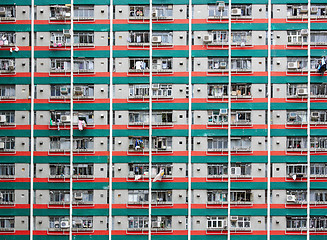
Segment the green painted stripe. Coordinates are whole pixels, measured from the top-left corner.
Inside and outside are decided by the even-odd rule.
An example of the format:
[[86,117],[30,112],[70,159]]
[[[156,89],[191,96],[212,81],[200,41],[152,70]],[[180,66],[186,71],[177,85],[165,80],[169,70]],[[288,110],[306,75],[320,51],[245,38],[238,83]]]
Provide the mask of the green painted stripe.
[[0,110],[6,111],[7,110],[25,111],[29,111],[31,106],[29,105],[31,104],[25,103],[3,103],[1,104],[0,105]]
[[[307,83],[307,77],[305,76],[272,76],[271,79],[272,83],[274,84],[278,84],[295,83]],[[313,76],[310,78],[312,79],[315,77]]]
[[217,209],[211,208],[213,209],[191,209],[191,215],[194,216],[225,216],[229,213],[227,213],[227,209]]
[[297,209],[293,208],[292,210],[292,208],[286,209],[273,209],[275,208],[271,209],[271,216],[299,216],[306,215],[306,209]]
[[[113,105],[113,110],[117,111],[120,110],[148,110],[149,106],[149,104],[147,103],[116,103],[114,104]],[[187,110],[188,108],[188,103],[153,103],[153,110]]]
[[10,189],[14,190],[19,189],[30,189],[30,183],[28,182],[0,182],[0,189]]
[[[254,30],[259,31],[257,30],[262,30],[264,31],[268,29],[268,24],[264,23],[232,23],[232,30]],[[199,31],[212,30],[216,30],[217,28],[217,24],[213,23],[209,23],[207,24],[192,24],[192,31]],[[219,24],[219,29],[222,30],[228,30],[228,24],[226,23],[221,23],[223,24]]]
[[0,58],[30,58],[31,56],[31,52],[29,51],[22,51],[24,50],[16,52],[14,50],[11,54],[8,50],[6,51],[0,51]]
[[[280,31],[291,30],[296,30],[307,29],[307,23],[272,23],[271,26],[272,31],[276,31],[276,30]],[[311,25],[311,29],[313,30],[313,22]]]
[[0,131],[0,136],[4,136],[21,137],[30,137],[30,130],[6,130],[4,129]]
[[[69,156],[34,156],[34,163],[69,163]],[[108,156],[74,156],[73,158],[73,162],[76,163],[108,163]]]
[[[85,24],[74,24],[74,31],[86,31],[105,32],[109,32],[109,24],[89,24],[83,23]],[[44,32],[57,31],[61,31],[64,29],[68,29],[70,28],[70,24],[36,24],[35,27],[35,31],[38,32]]]
[[306,129],[271,129],[271,136],[302,136],[306,136]]
[[[109,135],[109,129],[84,129],[83,131],[75,130],[73,131],[73,135],[77,137],[84,136],[93,137],[91,136],[98,137],[108,137]],[[35,137],[39,137],[56,136],[70,136],[69,131],[70,130],[59,130],[61,131],[55,130],[35,130],[34,133],[35,133]],[[15,132],[17,131],[16,129]],[[0,133],[1,135],[1,131]]]
[[[267,130],[265,129],[232,129],[231,131],[231,135],[234,136],[267,136]],[[192,136],[198,136],[196,137],[205,136],[227,136],[227,130],[225,129],[207,129],[205,130],[192,130]]]
[[108,216],[109,214],[109,210],[108,208],[104,209],[105,208],[97,209],[86,208],[84,209],[73,209],[73,215],[76,216]]
[[[228,157],[226,156],[192,156],[192,163],[227,163],[228,161]],[[231,156],[231,162],[235,162],[252,163],[266,163],[267,161],[267,156]]]
[[[109,52],[109,50],[94,50],[90,51],[82,50],[77,50],[79,51],[74,51],[74,57],[80,57],[99,58],[108,58],[110,57]],[[69,50],[65,51],[59,51],[52,50],[48,51],[35,51],[35,57],[38,58],[69,58],[70,56],[70,52]],[[30,52],[28,52],[29,54],[30,56]]]
[[271,53],[272,57],[288,57],[286,56],[295,57],[306,57],[308,55],[307,50],[272,50]]
[[2,75],[0,85],[3,84],[3,85],[12,84],[30,84],[31,82],[31,81],[29,77],[3,77]]
[[1,216],[28,216],[30,215],[29,210],[29,209],[10,208],[1,208]]
[[1,31],[6,31],[23,32],[30,32],[31,30],[31,25],[27,24],[15,24],[10,23],[6,24],[1,24]]
[[[148,163],[149,161],[148,156],[113,156],[113,163]],[[187,163],[188,161],[188,157],[186,156],[152,156],[152,162],[161,163],[163,162],[168,163]]]
[[298,109],[307,109],[307,103],[271,103],[271,109],[274,110],[280,110],[295,109],[293,110]]
[[306,183],[304,182],[272,182],[271,185],[271,189],[306,189]]
[[[49,103],[45,104],[39,103],[41,104],[35,104],[35,110],[38,111],[46,111],[51,109],[52,110],[69,110],[69,103]],[[101,110],[109,110],[109,104],[105,103],[92,103],[92,109],[96,111]],[[74,103],[74,110],[88,110],[90,109],[90,105],[89,104],[81,103]]]
[[[228,57],[228,50],[192,50],[192,57]],[[232,57],[246,57],[244,56],[253,57],[267,57],[268,52],[266,51],[268,50],[232,50]]]
[[69,209],[62,209],[58,208],[52,209],[38,209],[34,208],[33,213],[34,216],[69,216]]
[[[227,103],[192,103],[192,110],[211,110],[216,109],[227,108]],[[248,102],[250,103],[232,103],[232,109],[248,109],[257,110],[261,109],[263,110],[267,109],[267,103],[254,103]]]
[[[113,185],[113,189],[148,189],[148,183],[142,182],[114,182]],[[187,189],[187,183],[179,182],[156,182],[154,183],[153,184],[153,188],[156,189]]]
[[274,163],[303,163],[307,162],[307,157],[305,156],[271,156],[271,162]]
[[[218,83],[228,83],[228,77],[226,76],[207,76],[203,77],[192,77],[192,84],[199,84]],[[232,76],[232,83],[254,83],[259,84],[261,83],[265,84],[268,82],[268,78],[265,76]]]
[[[192,0],[192,4],[195,5],[202,5],[211,4],[215,4],[217,3],[216,0]],[[249,4],[249,0],[232,0],[232,4]],[[267,4],[268,2],[268,0],[252,0],[251,3],[252,4]],[[228,3],[230,1],[226,0],[222,0],[222,2]]]
[[17,163],[30,163],[30,156],[1,156],[0,161],[0,163],[14,163],[12,162]]
[[[82,77],[78,76],[74,76],[74,83],[79,84],[109,84],[109,77],[101,77],[91,76],[93,77],[86,76]],[[70,84],[70,77],[36,77],[35,80],[35,84],[41,84],[45,85],[54,84]]]

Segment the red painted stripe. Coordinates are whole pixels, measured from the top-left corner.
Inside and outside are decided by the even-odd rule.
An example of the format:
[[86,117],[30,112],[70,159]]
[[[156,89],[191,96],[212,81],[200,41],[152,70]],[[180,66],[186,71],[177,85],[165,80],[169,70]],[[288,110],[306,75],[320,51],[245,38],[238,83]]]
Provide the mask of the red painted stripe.
[[[64,103],[62,102],[69,103],[70,101],[70,99],[68,98],[66,99],[35,99],[35,103],[40,103],[44,104],[53,103]],[[110,101],[110,99],[109,98],[99,99],[95,98],[97,99],[93,99],[89,100],[88,99],[82,100],[74,100],[74,102],[81,103],[109,103]]]
[[[207,103],[218,102],[227,103],[228,101],[228,99],[223,99],[219,98],[215,99],[201,98],[192,98],[192,103]],[[268,99],[266,98],[255,98],[249,99],[243,98],[245,99],[240,98],[238,99],[232,99],[232,102],[236,103],[237,102],[259,102],[261,103],[268,102]]]
[[[193,124],[192,127],[193,130],[198,130],[202,129],[206,130],[211,129],[226,129],[229,127],[226,125],[216,125],[218,126],[212,125],[197,125]],[[267,129],[267,125],[263,124],[256,124],[252,125],[247,125],[231,126],[232,129],[241,129],[239,128],[246,129]]]
[[[192,50],[228,50],[228,45],[216,45],[218,46],[212,45],[193,45],[192,48]],[[246,50],[266,50],[268,49],[267,45],[255,45],[251,46],[247,46],[243,47],[239,46],[232,46],[231,50],[239,50],[237,49]]]
[[[153,99],[152,103],[153,102],[158,102],[163,103],[167,102],[180,103],[188,103],[188,99],[186,98],[171,98],[165,99],[167,98],[164,98],[160,99]],[[149,99],[144,99],[144,101],[143,101],[140,99],[113,99],[113,103],[138,103],[142,102],[146,103],[149,102]]]
[[27,72],[17,72],[13,74],[9,73],[8,74],[4,73],[2,73],[1,72],[0,77],[31,77],[31,73]]
[[[144,76],[142,77],[149,76],[149,72],[143,72],[145,73],[139,72],[134,73],[120,72],[113,72],[113,77],[137,77]],[[153,72],[152,75],[155,76],[171,76],[184,77],[188,76],[188,72],[181,72],[163,73],[157,73]]]
[[[69,155],[69,150],[67,153],[59,152],[51,152],[50,155],[48,151],[34,151],[34,156],[60,156]],[[92,153],[74,153],[74,156],[109,156],[109,152],[107,151],[96,151]]]
[[[221,19],[223,20],[215,19],[211,20],[207,19],[192,19],[192,24],[204,24],[213,23],[211,22],[217,23],[221,22],[224,23],[228,22],[228,18],[226,19]],[[244,19],[234,20],[232,18],[232,22],[252,23],[268,23],[268,19],[250,19],[252,20],[246,19],[242,20]]]
[[[35,50],[38,51],[70,51],[70,46],[66,47],[59,47],[55,48],[47,46],[35,46]],[[86,47],[79,47],[75,46],[74,49],[76,51],[83,51],[87,50],[98,51],[103,51],[108,50],[109,52],[110,46],[104,46]]]
[[[113,22],[113,24],[149,24],[149,19],[145,20],[141,20],[125,19],[114,19]],[[186,19],[175,19],[171,20],[153,20],[153,24],[161,23],[170,24],[188,24],[188,20]]]
[[[232,76],[267,76],[268,73],[264,71],[260,72],[244,72],[234,73],[232,71]],[[198,71],[196,72],[192,72],[192,76],[224,76],[228,76],[228,71],[226,72],[221,73],[221,72],[210,73],[208,72],[202,72]]]
[[[155,50],[188,50],[188,46],[186,45],[173,45],[171,46],[157,46],[159,47],[153,46],[154,51]],[[125,51],[132,50],[149,50],[149,46],[130,46],[122,45],[120,46],[113,46],[113,50],[127,50]]]
[[[108,19],[95,19],[91,20],[74,20],[74,24],[106,24],[106,25],[110,24],[110,20]],[[34,20],[34,23],[37,25],[54,24],[70,24],[70,20],[59,20],[55,21],[43,20]]]
[[[70,77],[70,72],[64,73],[57,73],[39,72],[35,72],[35,77]],[[74,77],[109,77],[110,75],[110,73],[108,72],[97,72],[95,73],[82,73],[80,74],[74,73]]]

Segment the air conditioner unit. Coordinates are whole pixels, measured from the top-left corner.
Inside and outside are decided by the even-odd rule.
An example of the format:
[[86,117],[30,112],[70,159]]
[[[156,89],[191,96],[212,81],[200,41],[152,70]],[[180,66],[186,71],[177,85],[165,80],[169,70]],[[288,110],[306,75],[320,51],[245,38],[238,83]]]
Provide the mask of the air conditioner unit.
[[66,37],[70,37],[70,29],[63,29],[63,35]]
[[6,116],[4,115],[0,115],[0,123],[5,123],[6,121]]
[[63,220],[65,221],[61,221],[60,224],[60,228],[66,229],[70,227],[69,221],[67,220]]
[[152,42],[155,43],[161,43],[162,41],[162,37],[160,36],[153,36],[152,38]]
[[74,195],[74,199],[79,200],[81,200],[83,197],[83,193],[81,192],[75,192]]
[[0,143],[0,149],[4,149],[5,148],[5,144],[2,140]]
[[234,16],[241,16],[242,12],[241,9],[237,8],[233,8],[231,11],[231,15]]
[[318,7],[311,7],[311,13],[318,13]]
[[233,175],[237,175],[237,176],[241,175],[241,167],[232,167],[231,170],[231,174]]
[[63,94],[67,94],[68,92],[68,88],[66,87],[61,87],[60,89],[60,93]]
[[219,68],[222,69],[226,69],[227,65],[227,63],[225,62],[220,62],[219,64]]
[[6,11],[5,7],[0,7],[0,14],[1,16],[5,15]]
[[307,36],[309,32],[308,29],[301,29],[301,33],[300,31],[301,35]]
[[304,13],[308,12],[308,6],[306,5],[302,6],[301,5],[300,12],[300,13]]
[[308,92],[307,88],[298,88],[297,91],[297,95],[300,96],[304,96],[308,94]]
[[311,112],[311,118],[314,119],[318,119],[319,117],[319,112]]
[[224,10],[225,6],[225,3],[223,2],[219,2],[218,5],[218,10]]
[[292,195],[287,195],[287,202],[295,202],[296,200],[296,196]]
[[152,227],[155,228],[160,228],[161,226],[161,221],[156,221],[152,223]]
[[71,119],[69,115],[64,115],[60,116],[60,118],[61,122],[66,123],[70,122]]
[[203,38],[203,42],[208,43],[212,42],[213,40],[213,39],[212,35],[204,35]]
[[295,112],[290,112],[289,115],[289,119],[296,119],[297,115],[297,113]]
[[237,221],[238,220],[238,216],[231,216],[231,221]]
[[287,68],[291,70],[298,69],[299,67],[299,63],[297,62],[288,62]]
[[8,69],[11,71],[13,71],[15,68],[14,60],[10,60],[8,65]]
[[83,88],[79,86],[75,86],[74,89],[74,95],[79,95],[83,94]]
[[220,109],[220,110],[219,114],[222,115],[227,115],[228,111],[227,109]]
[[154,89],[159,89],[159,84],[153,84],[152,87]]
[[64,18],[70,18],[71,17],[71,13],[70,12],[66,12],[64,16],[66,17]]

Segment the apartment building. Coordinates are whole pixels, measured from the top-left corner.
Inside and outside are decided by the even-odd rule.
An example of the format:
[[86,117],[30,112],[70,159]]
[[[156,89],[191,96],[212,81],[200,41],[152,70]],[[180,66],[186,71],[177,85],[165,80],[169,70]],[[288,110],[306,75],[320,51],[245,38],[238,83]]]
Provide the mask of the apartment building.
[[69,240],[73,239],[120,240],[170,239],[179,240],[225,240],[248,239],[265,240],[324,239],[327,231],[327,109],[327,77],[317,72],[317,64],[327,53],[327,0],[270,0],[242,1],[181,0],[119,1],[104,0],[88,1],[83,0],[39,1],[3,0],[0,4],[0,164],[0,240]]

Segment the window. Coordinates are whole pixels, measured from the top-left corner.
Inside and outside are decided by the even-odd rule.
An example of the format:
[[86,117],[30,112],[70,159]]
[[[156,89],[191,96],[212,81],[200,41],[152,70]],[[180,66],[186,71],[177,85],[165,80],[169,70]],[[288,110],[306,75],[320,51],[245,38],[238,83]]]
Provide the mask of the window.
[[231,13],[231,17],[233,18],[252,17],[252,5],[248,4],[250,5],[232,5]]
[[7,98],[11,98],[15,97],[15,85],[0,85],[0,97],[4,99]]
[[74,45],[94,45],[94,32],[74,32]]
[[74,190],[73,193],[73,203],[76,204],[92,204],[93,202],[93,194],[94,196],[93,190]]
[[128,190],[128,203],[131,204],[142,204],[148,203],[149,199],[149,191],[147,190]]
[[308,5],[287,5],[287,17],[290,18],[307,18],[308,16]]
[[[74,45],[80,46],[93,45],[94,43],[94,33],[92,32],[74,32]],[[52,32],[51,35],[51,43],[53,47],[69,46],[71,45],[70,36],[66,36],[61,32]]]
[[149,227],[149,220],[148,216],[129,216],[128,219],[128,229],[131,230],[138,230],[145,229]]
[[0,111],[0,125],[7,125],[14,124],[15,122],[15,112],[13,111]]
[[151,228],[154,230],[159,229],[163,229],[163,230],[167,229],[167,230],[172,228],[172,217],[170,216],[152,216],[151,221]]
[[238,229],[249,229],[251,226],[250,217],[236,216],[231,216],[231,228]]
[[221,84],[217,85],[208,85],[208,98],[220,98],[227,97],[228,95],[228,85],[226,84]]
[[226,175],[228,174],[228,169],[227,164],[208,164],[208,177],[216,177]]
[[306,124],[307,122],[307,112],[305,111],[294,111],[290,110],[292,111],[287,111],[287,124]]
[[305,137],[287,137],[287,150],[291,150],[302,151],[307,149],[307,138]]
[[310,218],[310,229],[312,229],[318,231],[325,231],[327,228],[327,217],[325,216],[313,216],[311,217]]
[[148,138],[142,137],[131,137],[133,138],[129,138],[129,151],[148,151],[149,149],[149,143]]
[[327,36],[326,32],[316,31],[311,31],[311,44],[314,45],[326,45],[327,43]]
[[158,112],[154,111],[152,116],[153,124],[165,125],[166,124],[172,124],[173,122],[173,113],[172,111],[166,112]]
[[232,111],[231,116],[231,124],[250,124],[251,122],[251,111]]
[[327,111],[325,110],[311,110],[311,122],[315,124],[325,124],[327,121]]
[[153,59],[153,71],[156,72],[169,72],[173,70],[172,65],[172,58],[156,58],[158,59]]
[[156,190],[152,192],[152,203],[157,204],[167,204],[172,203],[172,190]]
[[0,164],[0,178],[2,178],[13,177],[15,174],[15,165],[13,164]]
[[[72,217],[72,226],[73,230],[89,230],[93,229],[93,217],[89,217],[80,216],[76,217]],[[69,218],[65,217],[49,217],[49,228],[52,229],[66,229],[70,228],[65,226],[69,226]]]
[[129,124],[138,125],[148,124],[149,122],[149,112],[147,111],[142,111],[136,112],[132,111],[134,112],[129,112]]
[[250,151],[251,149],[251,137],[231,137],[231,150],[234,151]]
[[83,137],[81,138],[74,138],[73,143],[73,149],[79,151],[92,151],[94,148],[94,138],[92,137]]
[[173,19],[173,5],[153,5],[152,13],[152,17],[155,19]]
[[231,191],[231,202],[236,203],[251,203],[252,199],[252,195],[251,190],[248,190],[244,191]]
[[231,97],[236,98],[250,98],[251,96],[251,90],[252,84],[232,84],[231,95]]
[[290,45],[300,45],[307,44],[308,42],[308,38],[307,34],[303,34],[303,31],[299,30],[294,30],[290,31],[287,31],[287,44]]
[[15,149],[15,137],[0,137],[0,151],[14,151]]
[[251,62],[251,58],[232,58],[231,61],[231,67],[232,71],[251,71],[252,69]]
[[[93,72],[94,70],[94,60],[92,59],[77,59],[79,60],[74,60],[74,66],[73,71],[76,72]],[[71,66],[70,59],[51,59],[51,72],[70,72],[71,70]]]
[[137,45],[142,44],[140,45],[147,43],[148,45],[149,41],[149,32],[131,32],[130,31],[128,40],[129,44],[133,45]]
[[130,85],[129,88],[129,97],[132,98],[140,98],[149,97],[149,85]]
[[208,5],[208,13],[209,19],[219,18],[223,18],[223,17],[227,18],[228,16],[228,6],[224,6],[226,5],[222,3],[224,2],[222,2],[215,5]]
[[[50,164],[50,177],[69,177],[70,173],[70,166],[67,164]],[[93,175],[93,165],[91,164],[74,164],[73,169],[73,174],[74,176],[87,175]]]
[[[73,124],[76,125],[77,125],[79,121],[86,121],[84,122],[88,125],[94,125],[94,111],[74,111],[73,114]],[[70,116],[70,112],[68,111],[50,111],[50,125],[52,126],[64,124],[70,124],[70,121],[65,122],[61,121],[67,116],[71,117]]]
[[306,98],[308,93],[307,85],[305,84],[288,84],[287,87],[287,97],[294,98]]
[[153,97],[156,98],[168,98],[172,96],[172,85],[170,84],[154,84],[152,85]]
[[228,59],[226,58],[208,58],[208,70],[211,71],[228,71]]
[[288,57],[287,60],[287,71],[290,72],[295,72],[308,71],[308,59],[303,57],[298,57],[296,58],[292,57]]
[[70,148],[70,139],[66,137],[50,137],[50,151],[62,151],[69,150]]
[[15,220],[14,217],[0,217],[0,231],[14,231],[15,224]]
[[153,150],[162,151],[172,150],[172,137],[153,137]]
[[[75,85],[73,89],[73,97],[76,98],[90,97],[94,97],[94,85]],[[70,97],[71,89],[70,90],[70,85],[51,85],[51,97]]]
[[[208,190],[207,193],[207,200],[208,204],[221,204],[219,203],[227,202],[227,191],[225,190]],[[227,171],[227,168],[226,169]]]
[[311,137],[310,142],[310,148],[315,151],[326,151],[327,149],[327,137]]
[[14,204],[15,202],[15,195],[14,190],[0,190],[0,204]]
[[1,20],[14,20],[16,16],[16,10],[15,6],[0,6],[0,16]]
[[231,166],[231,177],[244,177],[251,176],[251,164],[232,163]]
[[325,98],[327,95],[327,85],[326,83],[322,83],[320,84],[311,84],[310,87],[311,87],[310,92],[311,90],[310,94],[312,97],[321,98]]
[[[208,38],[204,37],[203,40],[204,42],[210,45],[227,45],[228,43],[228,31],[224,30],[216,30],[209,32]],[[231,34],[231,44],[234,45],[238,45],[243,46],[252,44],[252,31],[232,31]]]
[[327,191],[325,190],[311,190],[310,193],[310,202],[316,204],[326,204],[327,200]]
[[234,44],[242,46],[249,45],[252,43],[252,32],[250,31],[232,31],[231,36],[231,44]]
[[71,8],[67,6],[63,5],[53,5],[55,6],[50,6],[50,20],[61,20],[70,19],[71,17]]
[[228,123],[228,114],[227,109],[222,109],[218,110],[208,111],[208,124],[226,124]]
[[[149,165],[147,164],[139,164],[133,163],[135,164],[129,164],[129,177],[135,177],[136,179],[137,180],[143,177],[148,178],[149,176]],[[171,164],[165,164],[157,163],[153,163],[152,166],[151,174],[151,178],[154,178],[162,169],[164,172],[163,178],[170,178],[172,177],[172,173],[173,165]]]
[[15,32],[0,32],[0,47],[3,46],[11,46],[15,45],[16,41],[16,36]]
[[[288,190],[286,191],[287,197],[287,203],[302,203],[307,202],[307,194],[306,190]],[[291,197],[290,198],[289,200],[289,195],[290,196],[293,196]],[[291,199],[292,197],[292,202],[291,200],[290,202]],[[295,201],[293,201],[294,200],[295,198]]]
[[326,18],[327,14],[326,6],[322,4],[323,5],[311,5],[311,18]]
[[149,59],[147,58],[130,58],[129,61],[129,71],[132,72],[142,72],[149,71]]
[[70,195],[68,190],[51,190],[49,191],[50,195],[50,204],[60,204],[69,203],[70,201]]
[[306,229],[306,221],[307,221],[306,217],[299,217],[287,216],[286,219],[286,228],[289,230],[294,230],[299,231],[301,229]]
[[154,31],[152,34],[152,43],[155,45],[172,45],[173,43],[173,33],[171,32],[160,32]]
[[208,138],[208,151],[222,151],[227,150],[228,144],[227,146],[228,142],[227,137],[214,137],[212,138]]
[[149,11],[149,6],[130,6],[129,11],[130,9],[129,18],[132,19],[138,19],[149,18],[149,14],[150,10]]
[[0,72],[3,73],[7,73],[14,72],[15,70],[15,59],[0,59]]
[[312,164],[311,164],[310,168],[311,176],[318,177],[323,177],[327,175],[327,164],[323,163],[314,163]]
[[295,180],[298,177],[306,177],[307,173],[307,165],[303,164],[287,164],[286,169],[286,174],[291,177]]
[[208,217],[207,218],[207,228],[210,229],[222,229],[226,227],[227,226],[227,222],[224,217],[210,216]]
[[[73,150],[76,151],[92,151],[94,148],[94,144],[93,137],[84,137],[79,138],[77,137],[73,139]],[[50,137],[50,151],[68,151],[70,148],[70,139],[67,137]]]
[[94,6],[89,6],[85,5],[79,6],[74,5],[74,19],[82,19],[80,20],[87,19],[94,19]]
[[212,36],[212,44],[214,45],[218,44],[219,45],[224,44],[228,44],[228,31],[224,30],[214,30],[216,31],[212,31],[210,35]]

